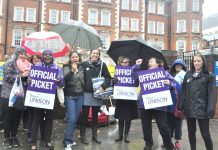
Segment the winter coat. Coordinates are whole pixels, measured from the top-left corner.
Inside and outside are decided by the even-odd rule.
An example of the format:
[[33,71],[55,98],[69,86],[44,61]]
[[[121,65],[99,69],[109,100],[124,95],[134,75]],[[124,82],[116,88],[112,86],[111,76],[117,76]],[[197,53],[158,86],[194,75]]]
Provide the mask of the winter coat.
[[217,98],[216,97],[216,93],[215,78],[213,74],[208,72],[201,72],[196,76],[192,75],[195,73],[192,71],[188,71],[190,72],[187,72],[183,81],[182,90],[182,94],[180,102],[179,100],[179,105],[178,109],[182,111],[184,110],[185,116],[187,117],[201,119],[206,119],[211,118],[214,116],[215,112]]
[[[92,78],[100,76],[99,75],[102,61],[100,60],[95,64],[93,64],[89,59],[88,61],[84,61],[84,62],[80,64],[83,66],[84,70],[84,78],[85,84],[84,91],[86,92],[93,93],[93,89]],[[101,86],[104,90],[105,89],[110,86],[111,78],[110,74],[105,63],[103,61],[102,71],[101,76],[105,78],[105,80]]]
[[63,66],[63,71],[65,83],[64,91],[64,95],[67,96],[79,96],[83,95],[84,83],[84,68],[80,65],[78,65],[78,72],[76,73],[71,71],[72,69],[72,68],[71,64],[67,64]]
[[[177,83],[171,75],[166,71],[165,70],[165,75],[166,77],[170,82],[169,88],[171,89],[175,89]],[[140,65],[134,65],[132,68],[132,72],[133,72],[132,76],[135,81],[138,82],[139,82],[137,72],[140,71]],[[144,104],[143,102],[142,95],[141,92],[138,98],[138,108],[144,108]],[[167,111],[167,107],[158,107],[160,108],[156,108],[153,110]]]

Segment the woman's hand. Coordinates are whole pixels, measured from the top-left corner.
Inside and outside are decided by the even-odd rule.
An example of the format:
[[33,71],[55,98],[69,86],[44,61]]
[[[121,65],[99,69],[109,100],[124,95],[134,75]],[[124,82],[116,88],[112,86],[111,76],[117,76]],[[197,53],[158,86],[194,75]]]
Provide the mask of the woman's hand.
[[78,72],[78,65],[76,63],[72,63],[71,67],[72,65],[72,72]]
[[27,77],[29,74],[29,70],[25,70],[21,75],[23,77]]
[[102,92],[103,94],[104,90],[101,86],[99,90],[101,94]]
[[162,83],[169,85],[170,85],[170,80],[164,80],[164,82]]
[[141,65],[143,60],[144,59],[137,59],[136,61],[136,65]]

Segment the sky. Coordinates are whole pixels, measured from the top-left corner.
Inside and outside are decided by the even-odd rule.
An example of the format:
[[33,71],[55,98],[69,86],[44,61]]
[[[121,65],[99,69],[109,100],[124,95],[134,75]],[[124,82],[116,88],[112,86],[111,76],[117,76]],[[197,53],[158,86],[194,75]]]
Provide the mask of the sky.
[[214,14],[218,13],[218,0],[204,0],[203,9],[203,17],[207,17]]

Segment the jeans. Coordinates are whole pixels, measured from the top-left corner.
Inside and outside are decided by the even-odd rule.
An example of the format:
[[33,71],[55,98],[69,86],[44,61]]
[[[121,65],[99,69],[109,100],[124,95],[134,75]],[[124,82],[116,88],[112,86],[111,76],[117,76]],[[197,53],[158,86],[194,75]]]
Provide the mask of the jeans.
[[189,141],[191,148],[191,150],[196,150],[196,120],[198,120],[200,131],[205,143],[206,149],[207,150],[213,150],[213,144],[210,133],[209,128],[209,119],[201,119],[191,118],[187,117],[186,120],[187,120],[188,132],[189,137]]
[[84,100],[84,96],[74,96],[76,97],[70,96],[65,96],[66,115],[67,116],[66,121],[67,121],[66,126],[66,130],[64,138],[64,143],[65,145],[70,144],[74,143],[73,142],[73,137],[75,126],[79,116],[81,108],[83,104]]

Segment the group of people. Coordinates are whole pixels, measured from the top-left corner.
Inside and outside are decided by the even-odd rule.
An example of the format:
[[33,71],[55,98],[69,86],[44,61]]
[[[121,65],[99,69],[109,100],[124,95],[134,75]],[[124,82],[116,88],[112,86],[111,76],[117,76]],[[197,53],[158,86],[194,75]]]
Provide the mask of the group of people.
[[[158,128],[163,140],[162,147],[171,150],[181,147],[182,127],[182,122],[183,118],[174,115],[175,110],[185,114],[187,122],[189,139],[191,150],[196,150],[196,139],[195,135],[196,129],[196,120],[198,120],[201,133],[205,142],[206,150],[213,150],[213,145],[209,130],[209,121],[213,116],[215,112],[216,100],[216,94],[215,79],[212,73],[207,70],[206,61],[203,55],[196,51],[191,65],[191,69],[188,72],[184,63],[181,59],[176,60],[169,71],[165,71],[166,77],[163,83],[169,86],[173,102],[173,106],[163,107],[145,110],[142,97],[140,95],[137,101],[129,100],[116,100],[115,118],[119,119],[119,130],[118,135],[115,141],[119,142],[123,140],[127,143],[130,143],[129,134],[131,124],[131,120],[135,119],[140,115],[145,144],[144,150],[151,150],[153,145],[152,132],[152,120],[155,119]],[[53,68],[58,70],[57,86],[64,89],[64,103],[66,110],[66,124],[63,142],[65,150],[72,150],[72,146],[77,144],[73,137],[76,124],[81,113],[80,136],[81,142],[87,145],[89,142],[86,135],[86,130],[90,108],[92,109],[92,140],[100,145],[101,141],[99,138],[97,130],[98,126],[98,113],[103,102],[101,98],[94,97],[93,92],[93,87],[92,78],[100,76],[104,77],[105,79],[100,88],[101,93],[112,84],[112,79],[105,63],[100,58],[100,50],[91,50],[90,57],[87,61],[82,61],[80,54],[74,51],[70,52],[68,62],[64,64],[62,68],[55,64],[52,51],[48,49],[44,50],[42,56],[36,55],[32,55],[30,61],[27,61],[25,56],[26,54],[25,48],[21,47],[17,47],[12,56],[4,65],[3,70],[4,75],[1,96],[2,101],[1,106],[4,111],[5,117],[4,122],[4,148],[11,148],[21,146],[17,137],[17,132],[22,112],[13,107],[8,107],[9,98],[11,90],[17,76],[21,76],[24,89],[26,91],[28,83],[32,82],[29,77],[30,65]],[[37,137],[39,127],[41,132],[41,138],[44,142],[46,147],[51,150],[55,149],[51,140],[53,125],[53,110],[33,107],[27,107],[28,119],[28,137],[31,144],[31,150],[37,150]],[[132,76],[136,82],[139,82],[137,72],[142,70],[140,66],[143,61],[148,61],[148,69],[152,69],[164,66],[163,60],[152,56],[149,60],[137,59],[136,64],[132,66]],[[117,63],[120,66],[130,66],[130,59],[124,56],[120,56]],[[187,71],[186,75],[180,84],[173,78],[182,70]],[[173,144],[171,139],[175,134],[175,144]]]

